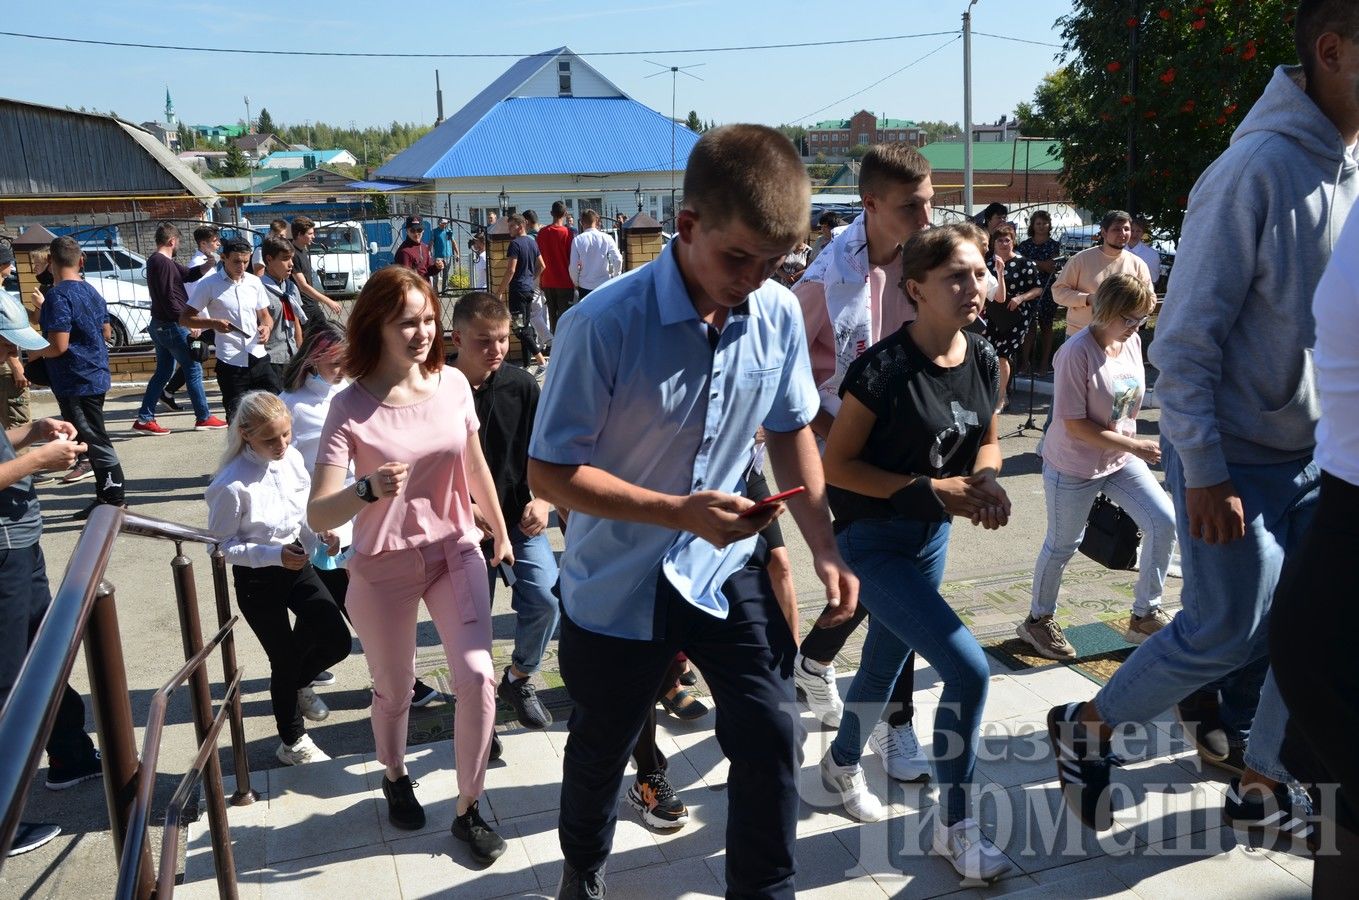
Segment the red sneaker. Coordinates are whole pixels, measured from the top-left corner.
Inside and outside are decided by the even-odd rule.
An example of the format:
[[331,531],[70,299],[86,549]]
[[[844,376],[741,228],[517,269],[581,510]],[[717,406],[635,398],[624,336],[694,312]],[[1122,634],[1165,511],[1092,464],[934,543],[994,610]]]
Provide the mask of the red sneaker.
[[145,422],[141,421],[134,422],[132,426],[132,430],[151,435],[158,436],[169,435],[171,431],[159,425],[154,418]]
[[195,426],[195,431],[214,430],[224,429],[228,427],[228,423],[214,416],[211,415],[205,419],[196,421]]

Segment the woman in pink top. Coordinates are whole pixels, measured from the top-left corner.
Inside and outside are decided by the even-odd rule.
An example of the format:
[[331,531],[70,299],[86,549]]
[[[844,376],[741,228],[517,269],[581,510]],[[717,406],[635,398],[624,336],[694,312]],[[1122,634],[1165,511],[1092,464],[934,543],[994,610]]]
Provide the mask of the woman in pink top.
[[[452,834],[469,844],[473,856],[484,864],[502,855],[505,843],[480,817],[477,803],[482,792],[494,717],[496,680],[491,657],[490,594],[471,503],[475,501],[494,529],[493,564],[513,561],[492,478],[475,435],[478,425],[469,383],[457,369],[444,366],[439,303],[428,282],[403,266],[381,269],[362,290],[349,318],[345,369],[355,381],[332,399],[317,454],[308,518],[313,525],[329,529],[355,519],[347,609],[363,645],[374,685],[372,721],[378,759],[386,769],[382,786],[393,826],[413,830],[423,827],[426,819],[404,765],[419,600],[422,596],[443,642],[457,695],[455,751],[459,794]],[[350,464],[359,477],[353,485],[344,485]]]
[[1035,566],[1030,616],[1017,626],[1017,633],[1043,656],[1057,660],[1075,658],[1075,651],[1053,618],[1064,569],[1081,542],[1092,503],[1101,491],[1131,516],[1142,530],[1144,545],[1132,611],[1124,637],[1138,644],[1170,621],[1161,608],[1161,597],[1174,539],[1174,513],[1169,499],[1147,466],[1161,461],[1158,442],[1139,438],[1136,421],[1145,387],[1145,374],[1138,331],[1154,307],[1155,297],[1149,285],[1136,277],[1119,274],[1104,280],[1092,298],[1093,323],[1067,339],[1054,358],[1053,421],[1043,439],[1042,454],[1048,525],[1047,534]]

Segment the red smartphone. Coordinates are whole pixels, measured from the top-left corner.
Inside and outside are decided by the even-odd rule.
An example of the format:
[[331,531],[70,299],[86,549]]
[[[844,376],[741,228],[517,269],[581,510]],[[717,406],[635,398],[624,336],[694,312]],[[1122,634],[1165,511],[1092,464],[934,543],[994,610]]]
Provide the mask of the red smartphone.
[[739,518],[747,518],[758,514],[773,505],[791,497],[806,492],[805,486],[800,486],[772,495],[757,502],[751,507],[740,514]]

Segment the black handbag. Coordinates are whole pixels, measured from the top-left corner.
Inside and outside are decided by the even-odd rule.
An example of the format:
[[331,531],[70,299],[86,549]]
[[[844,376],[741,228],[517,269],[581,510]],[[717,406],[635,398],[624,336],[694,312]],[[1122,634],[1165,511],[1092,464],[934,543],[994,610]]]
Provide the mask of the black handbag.
[[189,351],[191,358],[200,363],[206,362],[210,356],[214,340],[214,333],[210,330],[205,330],[196,337],[190,337],[188,344]]
[[44,387],[51,387],[51,382],[47,367],[47,362],[45,358],[29,358],[23,363],[25,376],[30,383]]
[[1136,564],[1141,536],[1141,532],[1132,517],[1101,493],[1096,498],[1088,516],[1086,529],[1079,548],[1080,552],[1107,568],[1117,570],[1132,570]]

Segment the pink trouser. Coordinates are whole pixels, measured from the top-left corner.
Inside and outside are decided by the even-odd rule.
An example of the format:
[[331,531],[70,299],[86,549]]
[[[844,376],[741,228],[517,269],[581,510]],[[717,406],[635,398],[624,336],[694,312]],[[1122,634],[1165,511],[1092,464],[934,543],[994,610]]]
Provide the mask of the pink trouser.
[[372,719],[377,758],[385,766],[399,765],[404,758],[413,682],[418,605],[422,596],[441,639],[453,679],[457,701],[455,713],[455,758],[460,796],[476,799],[482,793],[495,711],[495,678],[491,654],[492,638],[489,589],[484,559],[478,547],[448,541],[415,549],[389,551],[373,556],[356,554],[349,563],[351,580],[345,604],[362,645],[374,685]]

